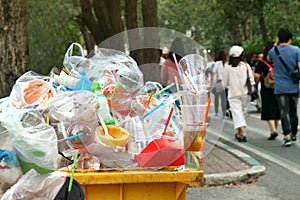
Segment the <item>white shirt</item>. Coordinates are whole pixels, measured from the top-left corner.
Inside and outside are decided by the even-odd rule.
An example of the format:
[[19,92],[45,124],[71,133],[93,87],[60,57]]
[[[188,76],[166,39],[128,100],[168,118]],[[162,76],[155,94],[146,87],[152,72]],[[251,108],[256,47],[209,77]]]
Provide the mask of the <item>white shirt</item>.
[[[220,61],[216,61],[215,64],[214,69],[213,67],[213,71],[215,79],[216,80],[222,80],[223,78],[223,70],[224,68],[223,63],[220,59]],[[225,65],[227,64],[226,62]]]
[[224,87],[228,88],[228,98],[245,95],[247,95],[248,91],[246,84],[247,75],[247,71],[248,69],[248,74],[250,78],[251,84],[253,85],[255,84],[252,70],[249,64],[241,61],[237,67],[232,67],[231,65],[227,64],[225,66],[223,73],[223,80],[222,80]]

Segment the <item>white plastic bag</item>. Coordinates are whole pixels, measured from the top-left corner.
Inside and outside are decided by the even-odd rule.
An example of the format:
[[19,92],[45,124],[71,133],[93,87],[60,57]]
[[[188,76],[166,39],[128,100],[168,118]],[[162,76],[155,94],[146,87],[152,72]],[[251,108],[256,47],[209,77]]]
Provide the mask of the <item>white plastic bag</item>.
[[1,123],[10,133],[14,135],[14,148],[18,157],[23,174],[32,168],[34,168],[40,173],[48,173],[57,169],[58,167],[61,156],[58,154],[57,143],[57,137],[55,131],[53,127],[45,123],[43,116],[35,109],[25,109],[19,110],[13,109],[15,110],[7,110],[1,114],[3,114],[3,118]]
[[14,151],[13,150],[13,135],[8,132],[7,130],[3,130],[3,126],[0,126],[0,178],[0,198],[4,192],[10,187],[17,182],[17,181],[22,175],[21,169],[18,162],[17,157]]
[[1,200],[47,200],[54,199],[65,181],[67,176],[67,172],[55,172],[41,175],[33,169],[32,169],[21,177],[19,181],[14,185],[2,196]]
[[46,105],[48,101],[56,95],[56,91],[52,85],[50,77],[41,75],[37,73],[32,71],[28,71],[20,77],[17,80],[11,91],[10,96],[11,102],[13,107],[19,109],[20,109],[26,106],[27,107],[33,107],[42,106]]
[[55,99],[51,102],[51,106],[47,108],[51,118],[58,122],[62,122],[68,125],[75,121],[81,121],[90,123],[94,125],[98,123],[96,112],[98,108],[98,102],[96,96],[93,92],[87,91],[71,91],[60,93],[57,95]]

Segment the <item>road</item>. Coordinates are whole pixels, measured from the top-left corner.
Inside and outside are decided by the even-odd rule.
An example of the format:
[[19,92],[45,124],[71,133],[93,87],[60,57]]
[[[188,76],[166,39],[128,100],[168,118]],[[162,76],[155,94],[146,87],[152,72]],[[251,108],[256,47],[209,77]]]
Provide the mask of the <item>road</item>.
[[[282,140],[282,136],[280,133],[276,140],[272,141],[267,140],[270,133],[266,122],[260,120],[260,114],[255,109],[255,108],[249,105],[249,111],[246,119],[248,124],[247,131],[248,143],[239,143],[234,139],[233,124],[229,118],[221,121],[216,119],[211,119],[214,121],[219,121],[215,123],[223,127],[215,126],[210,129],[215,129],[215,134],[217,134],[221,131],[220,137],[219,139],[228,145],[232,146],[241,151],[247,153],[266,167],[266,174],[253,181],[250,183],[243,183],[239,184],[214,187],[188,188],[187,193],[187,200],[213,200],[250,200],[254,199],[263,200],[278,200],[282,199],[289,200],[300,199],[300,143],[299,141],[291,146],[285,148],[281,146]],[[218,137],[212,134],[207,136],[216,140]],[[278,132],[281,133],[281,125]]]

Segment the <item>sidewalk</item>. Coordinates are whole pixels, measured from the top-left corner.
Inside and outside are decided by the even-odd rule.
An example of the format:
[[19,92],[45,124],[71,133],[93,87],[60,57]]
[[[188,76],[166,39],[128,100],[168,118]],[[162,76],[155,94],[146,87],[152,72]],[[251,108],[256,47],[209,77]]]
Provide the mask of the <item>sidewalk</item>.
[[247,180],[251,178],[255,178],[264,174],[266,169],[266,168],[250,156],[219,141],[214,147],[211,142],[206,140],[205,144],[207,149],[211,149],[204,158],[204,164],[203,168],[205,181],[205,186],[222,185],[241,181],[242,182]]

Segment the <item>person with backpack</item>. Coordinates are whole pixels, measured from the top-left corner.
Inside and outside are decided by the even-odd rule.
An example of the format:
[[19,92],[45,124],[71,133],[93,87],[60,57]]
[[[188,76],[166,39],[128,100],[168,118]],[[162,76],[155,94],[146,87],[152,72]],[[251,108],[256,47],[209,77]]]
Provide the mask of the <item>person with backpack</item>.
[[263,120],[267,121],[270,131],[270,135],[267,140],[275,140],[278,135],[277,129],[278,127],[280,116],[280,111],[274,93],[274,68],[273,63],[267,60],[267,56],[269,51],[274,45],[275,41],[268,41],[265,45],[264,50],[263,57],[259,59],[259,60],[254,72],[255,80],[256,83],[260,82],[261,88],[260,93],[262,103],[261,112],[261,120]]
[[299,81],[293,81],[292,74],[296,69],[300,70],[300,50],[298,46],[291,45],[292,38],[292,34],[289,29],[281,28],[278,33],[278,40],[277,45],[270,50],[268,54],[268,58],[274,63],[274,93],[276,97],[280,111],[280,117],[284,136],[282,146],[287,147],[297,140],[298,124],[297,106],[298,102],[299,94]]

